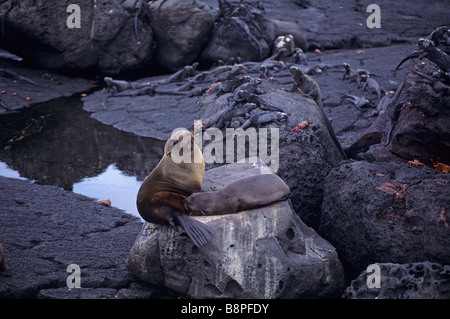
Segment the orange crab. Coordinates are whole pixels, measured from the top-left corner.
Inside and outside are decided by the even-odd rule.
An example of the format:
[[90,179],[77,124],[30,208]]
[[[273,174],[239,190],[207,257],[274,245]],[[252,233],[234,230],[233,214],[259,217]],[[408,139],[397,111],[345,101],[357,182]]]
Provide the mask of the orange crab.
[[205,92],[206,95],[210,94],[210,92],[223,83],[221,82],[216,82],[218,83],[213,83],[209,89]]
[[102,200],[100,200],[100,201],[96,203],[99,204],[100,204],[107,207],[111,207],[111,203],[110,199],[106,199]]
[[424,163],[422,163],[416,159],[415,159],[411,161],[408,161],[407,163],[409,167],[413,167],[411,166],[419,167],[423,167],[424,165]]
[[447,165],[439,162],[439,157],[438,157],[435,163],[432,158],[431,161],[431,162],[435,170],[446,174],[450,172],[450,165]]
[[293,134],[297,132],[298,130],[303,129],[310,125],[310,124],[314,124],[313,123],[312,121],[304,121],[302,122],[293,129],[291,130],[290,134]]
[[197,122],[196,120],[192,126],[192,130],[195,131],[201,130],[205,128],[205,123],[206,123],[210,122],[208,121],[203,122],[202,120],[198,120]]

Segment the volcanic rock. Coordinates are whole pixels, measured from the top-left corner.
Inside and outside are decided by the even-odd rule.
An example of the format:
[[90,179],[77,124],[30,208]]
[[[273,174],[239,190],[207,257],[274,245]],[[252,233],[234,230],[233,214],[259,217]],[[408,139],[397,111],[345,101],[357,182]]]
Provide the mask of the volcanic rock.
[[15,2],[5,21],[5,46],[15,53],[46,68],[62,70],[96,69],[105,73],[115,74],[142,66],[150,62],[153,54],[153,33],[150,27],[139,19],[137,23],[138,36],[135,31],[134,16],[114,1],[100,0],[94,2],[87,0],[81,0],[76,3],[80,8],[80,28],[68,28],[67,21],[70,13],[66,12],[68,4],[64,2],[56,2],[49,6],[43,2],[39,3],[29,0]]
[[343,298],[356,299],[450,299],[450,266],[424,261],[426,262],[420,262],[404,264],[380,263],[374,264],[379,267],[380,273],[379,287],[376,287],[369,282],[370,288],[366,282],[373,279],[367,277],[378,275],[373,272],[364,271],[358,276],[344,292]]
[[418,167],[404,163],[372,163],[361,161],[359,162],[345,162],[338,168],[333,169],[325,179],[321,218],[317,232],[335,246],[344,265],[351,271],[362,272],[370,263],[407,263],[425,261],[447,264],[450,259],[450,252],[446,244],[450,239],[449,222],[450,200],[450,175],[438,172],[426,166]]
[[157,49],[156,56],[159,64],[169,71],[176,71],[186,65],[190,64],[200,53],[204,45],[209,39],[212,30],[214,25],[214,15],[211,9],[201,1],[197,0],[158,0],[150,4],[150,14],[151,24],[154,31],[157,45]]

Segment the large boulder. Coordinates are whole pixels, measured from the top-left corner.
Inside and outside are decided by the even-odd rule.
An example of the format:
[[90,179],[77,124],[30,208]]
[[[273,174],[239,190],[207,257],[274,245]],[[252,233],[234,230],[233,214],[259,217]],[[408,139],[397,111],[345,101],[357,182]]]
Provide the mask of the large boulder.
[[[389,150],[396,155],[407,160],[414,158],[429,164],[430,158],[440,157],[442,162],[450,163],[450,94],[443,92],[438,92],[432,85],[423,82],[425,79],[409,70],[404,79],[405,83],[404,88],[397,102],[402,104],[398,121],[393,130]],[[413,67],[418,71],[425,74],[430,75],[439,69],[431,62],[425,59],[420,62],[413,63]],[[443,87],[445,85],[438,81]],[[396,105],[391,105],[392,109]]]
[[275,38],[275,26],[273,22],[266,18],[263,10],[248,2],[237,4],[232,4],[227,1],[219,1],[219,13],[216,19],[216,24],[210,41],[202,54],[202,58],[211,62],[226,61],[261,61],[270,54],[272,45]]
[[435,159],[439,157],[441,162],[450,164],[450,98],[448,85],[436,80],[434,84],[415,72],[419,72],[425,76],[430,77],[441,70],[433,62],[424,59],[410,62],[409,68],[403,79],[404,83],[403,87],[399,92],[397,100],[390,104],[385,114],[380,115],[372,125],[364,131],[354,144],[348,150],[349,156],[356,159],[375,160],[395,160],[399,158],[406,160],[416,159],[431,167],[432,165],[430,159]]
[[[76,1],[80,8],[81,28],[69,28],[66,22],[72,12],[67,12],[68,3],[59,1],[37,1],[26,0],[15,2],[5,19],[5,46],[15,53],[46,68],[62,70],[96,69],[101,72],[113,74],[140,67],[151,62],[153,51],[153,33],[150,27],[138,18],[137,25],[138,36],[135,31],[134,14],[130,13],[115,1],[99,0],[94,2],[87,0]],[[2,2],[1,11],[5,13],[9,2]]]
[[[365,271],[358,276],[344,292],[343,298],[354,299],[450,299],[450,265],[443,265],[427,262],[420,262],[404,264],[382,263],[373,266],[373,270]],[[379,273],[374,267],[379,267]],[[374,276],[379,276],[378,280]]]
[[[192,298],[280,298],[323,297],[335,296],[343,290],[343,270],[334,248],[303,223],[293,211],[287,200],[264,207],[229,215],[194,217],[216,231],[212,242],[200,248],[196,247],[183,231],[175,232],[168,227],[147,223],[143,227],[128,257],[127,268],[140,279],[155,285],[161,285]],[[206,171],[203,188],[208,191],[220,188],[243,177],[259,174],[261,168],[256,165],[236,163]]]
[[449,222],[450,200],[450,175],[441,173],[427,167],[409,166],[405,163],[371,163],[362,161],[360,162],[345,162],[338,168],[333,169],[325,179],[322,212],[318,232],[335,246],[344,265],[351,271],[359,273],[372,263],[407,263],[425,261],[448,264],[450,257],[450,251],[447,244],[450,240]]
[[[324,116],[313,99],[303,97],[299,92],[288,92],[283,85],[262,79],[262,83],[257,87],[267,93],[258,96],[265,104],[284,108],[288,116],[287,120],[279,124],[272,122],[261,124],[260,128],[267,128],[267,137],[260,133],[258,141],[264,143],[267,139],[269,153],[274,150],[270,156],[270,168],[283,179],[290,188],[292,193],[292,203],[295,210],[306,224],[312,227],[316,227],[320,214],[320,210],[323,194],[323,180],[330,170],[339,164],[342,158],[328,131]],[[211,93],[202,97],[199,101],[199,114],[198,118],[207,121],[216,118],[219,113],[229,105],[228,99],[233,93],[224,94],[218,97]],[[248,153],[251,149],[263,160],[264,154],[263,148],[253,149],[249,142],[245,147]],[[231,128],[241,126],[247,118],[242,117],[235,117],[231,124]],[[304,121],[313,122],[294,134],[291,130]],[[257,108],[249,114],[263,113],[262,109]],[[272,134],[272,130],[278,129],[278,137]],[[209,165],[221,165],[219,160],[215,159],[214,163]],[[204,138],[205,148],[209,142]],[[278,144],[271,142],[273,138]],[[204,150],[208,166],[207,154]],[[221,162],[225,163],[225,155]],[[251,127],[243,133],[250,131]]]
[[151,24],[154,31],[157,45],[157,50],[156,57],[159,64],[169,71],[175,71],[190,63],[197,58],[206,42],[208,41],[214,25],[214,15],[212,10],[200,0],[159,0],[150,3],[150,14]]

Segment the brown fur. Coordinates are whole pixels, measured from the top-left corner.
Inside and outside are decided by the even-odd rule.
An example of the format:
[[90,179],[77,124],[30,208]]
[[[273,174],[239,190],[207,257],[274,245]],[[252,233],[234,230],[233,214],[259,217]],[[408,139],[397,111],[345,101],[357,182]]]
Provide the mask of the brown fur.
[[[158,164],[144,181],[139,190],[137,196],[137,207],[139,212],[143,219],[149,222],[160,224],[172,224],[175,215],[187,213],[181,201],[193,193],[201,190],[202,182],[205,166],[204,160],[200,150],[194,142],[194,138],[192,134],[186,130],[176,132],[172,137],[168,139],[165,145],[163,157]],[[191,155],[191,163],[175,163],[171,157],[171,153],[174,146],[179,140],[185,147],[190,143],[194,150]],[[194,163],[194,152],[201,156],[201,163]],[[179,138],[174,140],[173,138]]]
[[230,184],[218,191],[195,193],[191,195],[185,200],[185,204],[188,210],[196,215],[219,215],[232,214],[262,206],[268,205],[275,202],[286,199],[290,196],[290,189],[281,178],[274,174],[262,174],[241,179]]

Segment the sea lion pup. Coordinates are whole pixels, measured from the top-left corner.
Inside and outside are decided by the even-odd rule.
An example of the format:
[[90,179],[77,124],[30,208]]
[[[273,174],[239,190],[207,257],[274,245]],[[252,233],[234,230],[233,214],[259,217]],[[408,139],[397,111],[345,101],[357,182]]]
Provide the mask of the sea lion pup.
[[[196,246],[200,247],[210,241],[214,232],[211,228],[196,220],[187,216],[185,208],[182,201],[190,195],[195,192],[201,191],[203,176],[205,168],[205,163],[201,151],[195,143],[193,134],[184,129],[176,131],[167,141],[164,148],[164,155],[158,164],[147,177],[142,184],[137,195],[137,208],[143,219],[149,222],[164,225],[169,225],[176,230],[176,226],[181,226],[192,240]],[[173,160],[179,161],[184,156],[184,161],[177,163]]]
[[274,174],[262,174],[244,178],[236,181],[217,191],[194,193],[184,200],[187,210],[196,215],[221,215],[232,214],[251,209],[271,204],[275,202],[285,200],[289,198],[291,194],[289,188],[280,177]]

